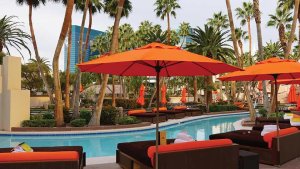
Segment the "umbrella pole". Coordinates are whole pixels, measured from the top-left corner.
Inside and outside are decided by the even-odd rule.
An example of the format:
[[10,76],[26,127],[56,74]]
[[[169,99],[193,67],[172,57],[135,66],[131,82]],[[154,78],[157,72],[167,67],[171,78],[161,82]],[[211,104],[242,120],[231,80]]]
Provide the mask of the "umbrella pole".
[[159,91],[160,87],[159,83],[160,79],[160,74],[161,66],[160,68],[159,64],[158,62],[156,67],[155,67],[157,75],[156,76],[156,91],[157,89],[156,94],[156,145],[155,162],[155,169],[158,169],[158,151],[159,135],[159,130],[158,132],[159,126]]
[[273,75],[275,82],[275,107],[276,117],[277,133],[277,150],[280,151],[279,135],[279,122],[278,107],[278,90],[277,85],[278,87],[277,80],[278,75],[276,74],[274,75]]

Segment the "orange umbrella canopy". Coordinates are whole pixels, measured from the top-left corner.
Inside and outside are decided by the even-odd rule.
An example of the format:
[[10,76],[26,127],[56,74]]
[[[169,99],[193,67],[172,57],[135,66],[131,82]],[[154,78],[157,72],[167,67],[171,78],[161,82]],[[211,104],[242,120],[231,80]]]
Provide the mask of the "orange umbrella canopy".
[[159,43],[151,43],[147,45],[133,50],[125,52],[115,54],[108,56],[98,58],[78,65],[82,73],[83,72],[90,72],[111,74],[123,76],[156,76],[159,69],[159,76],[194,76],[198,75],[209,76],[218,74],[228,72],[236,71],[241,69],[228,65],[220,61],[214,60],[207,57],[192,53],[175,46],[170,46]]
[[275,80],[273,76],[277,76],[277,79],[291,79],[300,78],[300,64],[294,60],[281,59],[279,58],[274,57],[269,59],[259,62],[252,66],[245,68],[245,71],[237,71],[226,75],[221,77],[220,79],[224,81],[250,81],[269,80]]
[[139,97],[137,100],[137,103],[142,106],[145,104],[144,93],[145,95],[145,87],[143,84],[140,86]]
[[258,85],[257,87],[259,91],[262,91],[263,89],[262,81],[260,81],[259,80]]
[[186,103],[186,91],[187,93],[186,88],[183,88],[182,91],[182,96],[180,101],[183,103]]
[[167,89],[165,84],[164,83],[161,89],[161,102],[164,106],[167,102],[166,97],[166,93]]
[[298,96],[297,103],[297,110],[300,110],[300,96]]
[[296,89],[294,85],[291,85],[288,96],[288,102],[291,103],[296,103],[297,102]]
[[[300,78],[295,78],[297,79],[291,79],[283,80],[279,80],[278,79],[277,84],[300,84]],[[274,81],[270,82],[273,84],[274,84]]]

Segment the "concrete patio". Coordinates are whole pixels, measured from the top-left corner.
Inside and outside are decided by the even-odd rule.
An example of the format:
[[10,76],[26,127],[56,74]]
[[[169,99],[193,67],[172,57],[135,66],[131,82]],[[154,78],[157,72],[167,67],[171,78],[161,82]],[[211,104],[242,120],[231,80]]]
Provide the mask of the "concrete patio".
[[[298,158],[296,159],[291,161],[279,167],[270,166],[266,165],[262,165],[261,163],[260,168],[261,169],[278,169],[276,168],[285,169],[300,169],[300,158]],[[114,163],[109,163],[107,164],[91,165],[90,165],[84,168],[87,169],[122,169],[118,164]]]

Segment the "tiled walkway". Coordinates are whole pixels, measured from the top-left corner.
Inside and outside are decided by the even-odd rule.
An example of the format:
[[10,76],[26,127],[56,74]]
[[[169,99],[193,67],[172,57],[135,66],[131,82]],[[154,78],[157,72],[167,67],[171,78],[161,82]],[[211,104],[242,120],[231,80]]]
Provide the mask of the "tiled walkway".
[[[122,168],[118,166],[120,165],[113,163],[109,163],[111,164],[106,164],[94,165],[88,166],[84,169],[120,169]],[[293,160],[287,163],[282,166],[280,166],[280,169],[300,169],[300,158]],[[278,167],[264,165],[260,165],[260,169],[277,169]]]

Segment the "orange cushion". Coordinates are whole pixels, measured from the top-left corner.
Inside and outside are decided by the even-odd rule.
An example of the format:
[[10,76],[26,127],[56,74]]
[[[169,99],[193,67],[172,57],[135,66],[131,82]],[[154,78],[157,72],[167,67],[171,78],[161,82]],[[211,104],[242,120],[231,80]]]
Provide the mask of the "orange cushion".
[[140,109],[136,110],[132,110],[128,111],[128,115],[137,114],[144,113],[147,111],[144,109]]
[[300,118],[300,115],[294,114],[293,113],[293,118]]
[[74,151],[59,151],[55,152],[27,152],[9,153],[0,153],[0,163],[11,162],[21,162],[40,161],[72,161],[77,160],[79,159],[79,155],[78,152]]
[[[160,112],[167,111],[167,107],[160,107],[159,110]],[[157,108],[153,108],[152,111],[152,112],[156,112],[157,110]]]
[[[277,131],[273,131],[273,132],[268,133],[263,136],[263,140],[268,143],[268,147],[271,148],[272,146],[272,139],[276,137],[277,135]],[[295,127],[292,127],[288,128],[279,130],[279,136],[282,136],[294,133],[298,131],[298,128]]]
[[[183,151],[188,150],[201,149],[214,147],[218,147],[232,145],[232,141],[229,139],[217,139],[215,140],[197,141],[181,143],[164,145],[160,145],[158,148],[158,152],[160,153],[164,152]],[[147,153],[149,158],[151,159],[153,165],[153,161],[155,154],[156,150],[156,146],[150,146]]]
[[177,110],[186,110],[188,108],[185,106],[174,106],[174,108],[172,109]]

